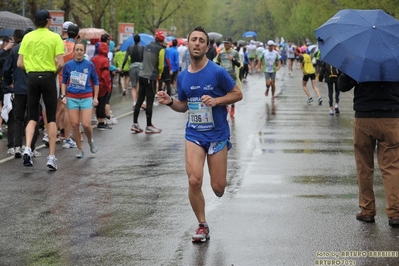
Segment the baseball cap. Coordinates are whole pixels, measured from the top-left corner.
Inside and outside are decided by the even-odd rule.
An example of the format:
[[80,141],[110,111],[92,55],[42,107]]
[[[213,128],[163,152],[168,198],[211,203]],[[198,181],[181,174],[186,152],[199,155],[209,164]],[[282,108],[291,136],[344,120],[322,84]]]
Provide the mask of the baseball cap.
[[42,10],[38,10],[35,14],[35,20],[38,21],[45,21],[52,18],[50,15],[49,11],[48,11],[44,9],[40,9]]
[[232,41],[233,43],[232,38],[224,38],[226,39],[222,42],[227,43],[232,43]]
[[162,31],[157,31],[155,35],[155,39],[158,41],[164,41],[165,37],[164,32]]
[[274,41],[270,40],[267,42],[267,45],[274,45]]
[[63,30],[66,31],[67,31],[69,26],[74,23],[70,21],[67,21],[63,23]]

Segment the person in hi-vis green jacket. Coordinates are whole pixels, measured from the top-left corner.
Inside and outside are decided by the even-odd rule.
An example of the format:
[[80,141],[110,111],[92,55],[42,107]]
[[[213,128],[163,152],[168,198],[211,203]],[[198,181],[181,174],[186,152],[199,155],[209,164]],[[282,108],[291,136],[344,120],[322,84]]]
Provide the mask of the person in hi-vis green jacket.
[[130,81],[129,72],[130,60],[130,56],[127,63],[123,69],[122,70],[122,65],[125,57],[126,51],[121,51],[119,50],[115,53],[114,58],[114,63],[117,68],[120,69],[119,75],[120,81],[119,79],[119,83],[122,89],[123,96],[127,95],[126,94],[126,90]]

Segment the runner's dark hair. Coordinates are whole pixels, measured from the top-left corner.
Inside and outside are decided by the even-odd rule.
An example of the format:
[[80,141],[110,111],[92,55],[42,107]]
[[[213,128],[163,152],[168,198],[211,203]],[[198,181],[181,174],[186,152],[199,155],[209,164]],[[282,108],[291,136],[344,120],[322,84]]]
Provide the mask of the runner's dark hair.
[[197,26],[188,36],[188,41],[189,41],[191,33],[195,31],[199,31],[204,33],[206,35],[207,39],[206,42],[208,46],[210,42],[209,37],[207,33],[203,27],[201,26]]

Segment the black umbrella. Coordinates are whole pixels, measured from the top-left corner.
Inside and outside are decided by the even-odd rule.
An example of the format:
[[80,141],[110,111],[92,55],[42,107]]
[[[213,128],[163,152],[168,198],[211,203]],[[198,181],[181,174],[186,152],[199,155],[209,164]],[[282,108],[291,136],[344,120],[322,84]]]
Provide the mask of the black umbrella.
[[11,12],[5,11],[0,11],[0,27],[4,28],[15,29],[19,29],[24,30],[28,28],[36,28],[34,24],[31,19],[28,18]]

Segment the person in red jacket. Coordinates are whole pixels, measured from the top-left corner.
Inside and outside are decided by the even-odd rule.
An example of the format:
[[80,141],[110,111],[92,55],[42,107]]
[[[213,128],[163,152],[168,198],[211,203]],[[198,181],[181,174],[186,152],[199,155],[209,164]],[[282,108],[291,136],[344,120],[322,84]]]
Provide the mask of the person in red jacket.
[[105,42],[100,42],[98,49],[98,54],[93,57],[92,61],[95,66],[99,81],[98,105],[96,109],[96,113],[98,122],[97,128],[100,130],[108,130],[113,128],[106,124],[105,123],[106,114],[105,111],[105,107],[107,100],[110,96],[111,89],[112,83],[111,85],[110,68],[110,64],[109,60],[107,56],[108,52],[108,46]]

